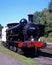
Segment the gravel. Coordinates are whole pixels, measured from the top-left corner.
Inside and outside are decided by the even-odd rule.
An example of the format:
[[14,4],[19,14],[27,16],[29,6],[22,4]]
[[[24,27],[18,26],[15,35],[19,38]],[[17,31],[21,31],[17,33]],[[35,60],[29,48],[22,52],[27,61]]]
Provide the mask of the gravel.
[[2,53],[0,53],[0,65],[24,65],[22,62],[18,61],[7,55]]

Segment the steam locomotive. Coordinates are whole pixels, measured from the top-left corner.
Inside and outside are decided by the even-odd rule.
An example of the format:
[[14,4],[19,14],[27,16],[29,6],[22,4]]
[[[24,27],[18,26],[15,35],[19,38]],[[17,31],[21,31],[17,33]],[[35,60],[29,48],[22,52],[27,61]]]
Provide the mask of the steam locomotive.
[[33,23],[33,16],[34,15],[30,14],[28,16],[28,21],[25,19],[21,19],[19,23],[13,23],[7,24],[8,29],[7,27],[6,32],[6,43],[5,43],[7,47],[8,45],[8,48],[14,51],[18,51],[18,53],[23,54],[24,52],[22,51],[27,49],[28,51],[29,49],[35,53],[36,55],[38,51],[38,49],[46,47],[45,43],[40,41],[40,39],[39,38],[44,35],[44,25],[37,24]]

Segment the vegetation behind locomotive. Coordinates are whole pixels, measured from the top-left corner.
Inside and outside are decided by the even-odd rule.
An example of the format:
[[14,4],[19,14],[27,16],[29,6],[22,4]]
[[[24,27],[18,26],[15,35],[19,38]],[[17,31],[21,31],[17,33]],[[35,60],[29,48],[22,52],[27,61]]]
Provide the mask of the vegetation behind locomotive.
[[[31,48],[34,48],[37,52],[37,49],[39,49],[46,46],[45,43],[40,41],[39,38],[44,35],[44,25],[36,24],[33,23],[33,15],[31,14],[29,15],[28,16],[28,22],[26,19],[22,19],[21,18],[20,23],[13,23],[7,24],[8,29],[6,29],[6,43],[5,44],[10,48],[12,46],[14,51],[18,51],[16,50],[21,49],[22,50],[24,48],[29,48],[27,49]],[[20,50],[20,52],[21,52],[21,51]]]

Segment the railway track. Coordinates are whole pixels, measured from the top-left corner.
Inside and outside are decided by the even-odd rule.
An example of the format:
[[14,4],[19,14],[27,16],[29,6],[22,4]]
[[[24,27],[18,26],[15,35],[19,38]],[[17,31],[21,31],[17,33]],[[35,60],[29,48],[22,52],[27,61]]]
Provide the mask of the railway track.
[[31,55],[30,53],[29,55],[27,54],[23,55],[26,56],[28,58],[32,59],[32,60],[37,62],[43,65],[52,65],[52,44],[47,44],[47,47],[43,49],[40,49],[39,53],[39,57],[38,55],[36,58],[34,54]]
[[37,57],[31,58],[32,60],[42,64],[43,65],[52,65],[52,44],[48,44],[46,48],[44,49],[39,49],[41,50],[39,56]]
[[39,54],[40,55],[36,57],[34,54],[30,54],[28,55],[29,54],[24,55],[28,58],[32,59],[32,60],[37,62],[43,65],[52,65],[52,44],[47,44],[47,47],[43,49],[40,49]]

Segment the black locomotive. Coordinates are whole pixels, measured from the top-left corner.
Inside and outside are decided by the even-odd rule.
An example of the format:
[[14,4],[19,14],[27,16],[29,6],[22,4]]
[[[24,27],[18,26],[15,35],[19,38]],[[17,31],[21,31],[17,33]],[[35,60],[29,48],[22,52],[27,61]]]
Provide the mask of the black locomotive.
[[[22,54],[22,51],[21,53],[22,49],[29,49],[31,48],[32,49],[33,48],[34,49],[34,53],[36,53],[37,52],[37,49],[39,49],[43,47],[45,47],[45,43],[40,41],[39,38],[44,35],[44,25],[36,24],[33,23],[33,15],[31,14],[29,15],[28,16],[28,21],[25,19],[21,19],[19,23],[17,23],[7,24],[8,29],[6,30],[7,36],[6,40],[7,39],[6,43],[7,41],[6,45],[10,48],[12,48],[13,51],[17,51]],[[35,52],[35,51],[36,51],[36,52]]]

